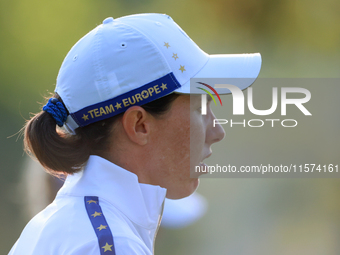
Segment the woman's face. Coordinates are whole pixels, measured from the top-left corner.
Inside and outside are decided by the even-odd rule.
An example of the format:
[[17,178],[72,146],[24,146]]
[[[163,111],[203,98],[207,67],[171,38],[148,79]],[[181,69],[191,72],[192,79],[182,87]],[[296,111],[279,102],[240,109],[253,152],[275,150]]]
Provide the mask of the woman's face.
[[221,141],[224,137],[225,133],[223,129],[220,125],[213,126],[214,115],[210,108],[210,100],[207,104],[207,115],[201,115],[201,95],[180,95],[173,103],[170,110],[163,117],[156,120],[157,124],[154,131],[153,142],[155,149],[152,161],[155,162],[154,169],[152,176],[150,177],[152,184],[159,185],[167,189],[167,198],[177,199],[185,197],[193,193],[198,186],[198,178],[190,178],[190,171],[194,173],[195,167],[212,154],[211,145],[216,142]]

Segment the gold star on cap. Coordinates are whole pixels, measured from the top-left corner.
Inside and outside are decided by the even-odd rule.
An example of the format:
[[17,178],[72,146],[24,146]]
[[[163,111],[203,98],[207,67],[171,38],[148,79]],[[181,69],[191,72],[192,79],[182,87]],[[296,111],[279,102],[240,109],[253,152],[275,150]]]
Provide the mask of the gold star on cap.
[[100,232],[102,229],[106,229],[107,227],[108,226],[101,225],[96,229],[99,229]]
[[163,84],[163,82],[161,86],[160,86],[162,89],[163,90],[167,89],[166,85],[167,87],[167,84]]
[[111,247],[114,245],[109,245],[107,242],[106,245],[102,247],[104,250],[104,252],[108,251],[112,251]]
[[94,211],[96,212],[90,216],[94,216],[92,217],[96,218],[94,217],[101,216],[102,213]]
[[176,60],[178,58],[177,53],[175,54],[174,52],[172,58],[174,58]]
[[89,200],[87,201],[89,204],[94,203],[96,204],[98,202],[94,200]]
[[179,71],[180,69],[182,72],[182,74],[185,70],[186,72],[185,67],[185,66],[180,65]]
[[123,108],[121,106],[121,105],[122,104],[117,102],[115,106],[116,108],[117,109]]
[[83,117],[81,117],[85,120],[83,121],[89,120],[88,115],[83,114]]
[[164,46],[168,48],[170,47],[169,43],[165,42],[164,41]]

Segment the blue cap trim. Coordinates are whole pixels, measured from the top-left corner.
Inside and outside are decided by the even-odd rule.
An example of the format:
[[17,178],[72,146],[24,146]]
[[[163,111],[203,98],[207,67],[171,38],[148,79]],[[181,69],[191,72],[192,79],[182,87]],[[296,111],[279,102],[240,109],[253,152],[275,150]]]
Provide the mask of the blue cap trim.
[[128,92],[112,99],[107,100],[84,108],[78,111],[70,114],[72,117],[80,127],[82,127],[90,124],[116,115],[126,111],[130,106],[134,105],[138,105],[140,106],[164,96],[168,95],[176,89],[181,87],[181,86],[175,77],[172,72],[164,76],[143,86]]
[[97,196],[85,196],[84,199],[86,210],[94,230],[97,236],[101,255],[115,255],[115,248],[112,233],[103,214],[103,213],[99,204],[99,200]]

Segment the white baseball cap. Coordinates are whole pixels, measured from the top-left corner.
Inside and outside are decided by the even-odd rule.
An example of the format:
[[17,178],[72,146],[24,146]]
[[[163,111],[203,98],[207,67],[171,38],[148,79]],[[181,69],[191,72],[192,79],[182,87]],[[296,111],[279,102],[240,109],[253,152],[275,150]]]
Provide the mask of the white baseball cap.
[[[115,19],[111,17],[105,19],[103,23],[87,34],[74,45],[65,58],[58,74],[55,92],[59,95],[70,114],[67,118],[65,125],[68,130],[72,132],[77,128],[108,118],[123,112],[132,105],[142,105],[174,92],[190,94],[196,92],[190,91],[190,78],[248,78],[246,84],[239,85],[242,90],[254,82],[260,72],[261,64],[261,57],[259,53],[251,54],[233,54],[209,55],[200,49],[182,29],[174,22],[170,16],[163,14],[136,14]],[[223,94],[223,90],[218,92]]]

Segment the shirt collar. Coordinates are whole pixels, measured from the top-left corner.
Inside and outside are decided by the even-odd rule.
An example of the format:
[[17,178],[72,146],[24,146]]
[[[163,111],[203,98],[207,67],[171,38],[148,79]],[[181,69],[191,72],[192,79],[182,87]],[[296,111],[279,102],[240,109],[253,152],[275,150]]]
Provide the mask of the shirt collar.
[[139,183],[137,175],[114,164],[98,156],[91,155],[84,170],[78,173],[68,176],[63,187],[57,195],[92,196],[96,196],[107,201],[119,210],[133,222],[145,228],[150,229],[157,227],[166,193],[166,189],[159,186]]

